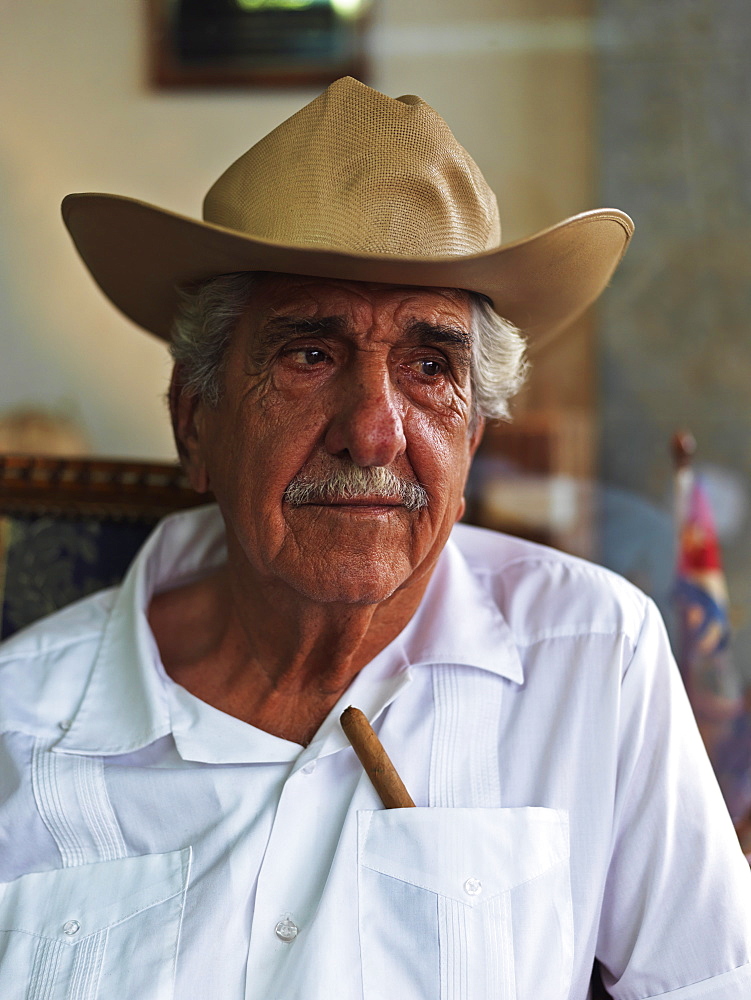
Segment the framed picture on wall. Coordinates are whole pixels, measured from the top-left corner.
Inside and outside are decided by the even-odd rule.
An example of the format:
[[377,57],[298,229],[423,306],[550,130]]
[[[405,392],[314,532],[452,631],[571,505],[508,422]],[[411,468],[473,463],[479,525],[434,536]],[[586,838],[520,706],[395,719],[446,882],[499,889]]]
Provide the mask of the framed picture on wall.
[[352,75],[362,80],[366,74],[365,42],[373,0],[147,0],[148,62],[149,78],[152,85],[159,88],[325,85],[344,75]]

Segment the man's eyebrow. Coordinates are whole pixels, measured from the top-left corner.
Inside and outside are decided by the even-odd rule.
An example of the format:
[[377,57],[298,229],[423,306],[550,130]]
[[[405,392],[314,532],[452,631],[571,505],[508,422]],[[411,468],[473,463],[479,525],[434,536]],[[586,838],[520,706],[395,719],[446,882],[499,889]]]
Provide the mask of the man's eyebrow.
[[274,350],[297,337],[314,336],[323,336],[342,333],[346,324],[344,316],[302,317],[291,315],[275,315],[268,320],[259,332],[251,353],[256,363],[262,363]]
[[[346,317],[339,315],[319,317],[303,317],[291,315],[275,315],[270,318],[259,332],[251,353],[254,363],[260,367],[264,364],[277,348],[298,337],[313,336],[340,335],[346,333],[348,326]],[[409,339],[416,343],[425,342],[456,347],[469,354],[472,344],[471,334],[460,327],[423,320],[412,320],[407,325],[406,331]]]
[[408,324],[408,331],[413,338],[432,342],[461,347],[469,351],[472,345],[472,339],[470,333],[459,327],[443,324],[414,320]]

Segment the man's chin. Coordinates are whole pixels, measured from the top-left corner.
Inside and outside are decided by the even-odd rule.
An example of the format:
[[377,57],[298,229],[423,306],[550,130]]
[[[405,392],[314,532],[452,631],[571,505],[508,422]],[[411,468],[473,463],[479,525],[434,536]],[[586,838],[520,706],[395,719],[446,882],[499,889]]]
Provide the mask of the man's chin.
[[290,538],[270,567],[282,581],[309,599],[325,603],[376,604],[387,600],[407,583],[421,561],[418,528],[421,512],[407,512],[403,506],[380,506],[376,504],[355,506],[344,510],[309,508],[289,509],[286,515]]
[[413,568],[402,552],[395,552],[392,548],[352,547],[344,546],[340,549],[325,549],[325,557],[320,553],[285,567],[277,567],[280,576],[289,586],[308,599],[324,604],[371,605],[386,601],[410,579]]
[[377,579],[373,578],[372,566],[368,575],[350,571],[341,574],[334,572],[326,574],[325,579],[298,580],[293,584],[299,592],[309,599],[322,604],[339,604],[357,606],[376,605],[388,600],[405,582],[403,578],[390,574],[388,580],[381,576]]

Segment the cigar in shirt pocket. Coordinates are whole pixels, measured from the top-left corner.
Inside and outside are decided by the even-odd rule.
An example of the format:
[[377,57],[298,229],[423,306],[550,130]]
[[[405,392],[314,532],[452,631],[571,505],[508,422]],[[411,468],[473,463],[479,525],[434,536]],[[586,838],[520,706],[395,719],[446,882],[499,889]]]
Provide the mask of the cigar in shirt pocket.
[[412,807],[416,806],[377,736],[363,712],[355,707],[350,706],[341,714],[340,721],[343,729],[386,809]]

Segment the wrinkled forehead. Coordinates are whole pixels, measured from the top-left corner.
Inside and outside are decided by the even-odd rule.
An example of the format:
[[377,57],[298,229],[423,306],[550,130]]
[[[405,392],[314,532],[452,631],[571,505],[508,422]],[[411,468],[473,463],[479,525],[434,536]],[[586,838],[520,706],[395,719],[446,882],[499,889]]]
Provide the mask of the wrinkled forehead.
[[471,316],[471,294],[460,289],[387,284],[272,273],[260,273],[256,292],[249,307],[252,320],[262,325],[265,320],[281,315],[296,315],[304,317],[339,316],[349,320],[367,322],[378,316],[399,323],[415,319],[445,324],[450,323],[459,325],[469,333]]

